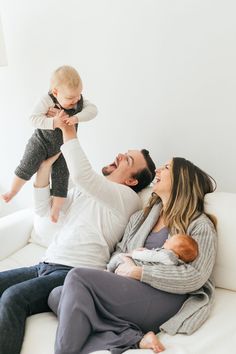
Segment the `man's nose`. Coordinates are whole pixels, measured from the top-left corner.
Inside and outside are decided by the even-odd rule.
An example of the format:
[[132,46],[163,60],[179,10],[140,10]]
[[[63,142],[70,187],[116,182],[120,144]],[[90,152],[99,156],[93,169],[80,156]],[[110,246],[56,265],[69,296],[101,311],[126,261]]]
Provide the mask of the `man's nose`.
[[118,160],[121,161],[123,159],[124,155],[124,154],[119,153],[118,156]]

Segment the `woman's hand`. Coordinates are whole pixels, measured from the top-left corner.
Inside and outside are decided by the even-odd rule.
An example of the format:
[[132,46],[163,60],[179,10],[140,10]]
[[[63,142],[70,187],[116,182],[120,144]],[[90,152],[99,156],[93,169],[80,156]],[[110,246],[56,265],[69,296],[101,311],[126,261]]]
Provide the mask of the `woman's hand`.
[[42,162],[37,172],[35,181],[34,186],[37,188],[43,188],[49,185],[49,181],[51,170],[51,168],[54,162],[57,160],[61,153],[59,153],[55,155]]
[[142,267],[136,266],[132,259],[126,256],[122,256],[123,262],[125,262],[121,264],[116,268],[115,273],[121,276],[123,276],[138,280],[140,280],[142,275]]

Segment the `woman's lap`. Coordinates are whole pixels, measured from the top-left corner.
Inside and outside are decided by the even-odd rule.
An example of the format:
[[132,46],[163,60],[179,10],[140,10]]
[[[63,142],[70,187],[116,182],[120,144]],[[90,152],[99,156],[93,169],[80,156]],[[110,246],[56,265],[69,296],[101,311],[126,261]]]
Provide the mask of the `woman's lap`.
[[[161,291],[139,281],[133,279],[120,276],[109,272],[86,268],[76,268],[69,272],[65,284],[69,283],[71,278],[75,278],[75,284],[81,283],[89,288],[92,295],[95,294],[99,302],[102,303],[107,312],[120,319],[136,324],[144,332],[152,330],[156,332],[158,331],[160,325],[170,318],[179,310],[186,298],[186,295],[181,295],[173,294]],[[75,298],[75,302],[80,300]]]

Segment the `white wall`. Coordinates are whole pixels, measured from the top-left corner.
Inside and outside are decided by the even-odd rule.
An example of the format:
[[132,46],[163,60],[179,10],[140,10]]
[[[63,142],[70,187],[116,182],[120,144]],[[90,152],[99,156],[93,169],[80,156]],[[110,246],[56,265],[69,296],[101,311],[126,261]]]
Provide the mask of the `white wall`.
[[[84,82],[85,96],[92,100],[99,107],[99,116],[91,122],[81,124],[79,135],[83,146],[96,170],[108,162],[112,161],[117,152],[124,151],[129,148],[149,148],[158,165],[173,156],[182,156],[191,160],[215,177],[218,183],[218,190],[236,192],[235,176],[236,172],[236,164],[234,154],[236,150],[235,128],[236,104],[236,23],[235,18],[236,4],[233,0],[67,0],[0,0],[0,10],[5,33],[5,38],[8,54],[8,67],[0,67],[0,166],[0,190],[6,190],[10,184],[14,169],[22,155],[26,142],[32,132],[28,117],[34,103],[42,93],[47,92],[50,74],[57,67],[63,64],[74,65],[80,72]],[[12,204],[13,208],[23,207],[32,203],[32,186],[30,182],[15,199]]]

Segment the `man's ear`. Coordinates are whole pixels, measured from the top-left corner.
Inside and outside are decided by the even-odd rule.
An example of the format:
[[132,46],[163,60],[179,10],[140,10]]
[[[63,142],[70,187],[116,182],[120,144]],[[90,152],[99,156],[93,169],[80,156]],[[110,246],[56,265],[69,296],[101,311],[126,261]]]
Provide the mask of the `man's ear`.
[[132,177],[129,178],[124,181],[124,183],[125,185],[130,186],[134,186],[138,184],[138,180],[136,178]]

